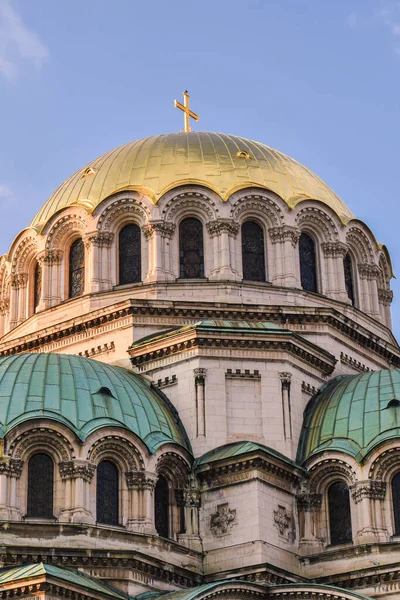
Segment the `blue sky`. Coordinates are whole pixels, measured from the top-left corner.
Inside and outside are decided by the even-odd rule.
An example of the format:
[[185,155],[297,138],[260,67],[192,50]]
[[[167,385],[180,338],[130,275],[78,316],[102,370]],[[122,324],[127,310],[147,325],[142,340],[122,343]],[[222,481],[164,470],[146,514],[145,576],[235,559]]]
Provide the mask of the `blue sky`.
[[[191,92],[192,108],[201,114],[196,129],[237,134],[266,143],[301,161],[329,184],[359,218],[365,221],[390,251],[398,279],[392,286],[400,299],[399,164],[400,117],[400,0],[146,0],[0,0],[0,254],[6,253],[13,238],[30,220],[54,189],[73,172],[100,154],[131,140],[163,132],[178,131],[182,126],[181,114],[172,105],[186,87]],[[395,331],[400,338],[400,303],[396,297],[393,309]]]

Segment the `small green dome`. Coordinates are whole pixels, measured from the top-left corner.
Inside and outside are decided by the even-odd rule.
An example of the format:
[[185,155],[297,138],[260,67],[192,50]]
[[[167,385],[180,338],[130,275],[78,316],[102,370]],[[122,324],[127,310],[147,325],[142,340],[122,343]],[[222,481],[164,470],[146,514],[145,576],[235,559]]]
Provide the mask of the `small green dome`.
[[164,395],[151,386],[149,382],[138,375],[122,367],[108,365],[91,359],[70,355],[44,353],[40,354],[21,354],[0,358],[0,438],[18,424],[33,419],[46,418],[62,423],[68,427],[83,441],[93,431],[106,426],[121,426],[136,434],[152,452],[165,443],[176,443],[191,451],[190,444],[177,412]]
[[303,426],[298,452],[298,461],[302,462],[319,452],[327,450],[338,450],[350,455],[360,461],[377,445],[385,440],[400,437],[400,369],[367,372],[360,375],[339,376],[324,385],[318,393],[309,403],[305,411]]

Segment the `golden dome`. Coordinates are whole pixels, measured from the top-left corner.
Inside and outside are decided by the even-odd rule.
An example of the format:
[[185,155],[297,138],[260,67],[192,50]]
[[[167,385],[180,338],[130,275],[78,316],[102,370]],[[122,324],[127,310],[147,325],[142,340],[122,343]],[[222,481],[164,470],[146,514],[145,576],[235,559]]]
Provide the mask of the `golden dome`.
[[345,223],[354,216],[340,198],[317,176],[295,160],[263,144],[243,138],[226,134],[190,132],[186,133],[181,132],[154,136],[129,143],[113,150],[96,159],[67,179],[47,201],[31,222],[31,226],[43,226],[52,216],[65,207],[81,204],[92,211],[106,198],[116,192],[129,189],[144,193],[156,203],[168,190],[181,185],[194,184],[210,188],[226,201],[234,191],[249,187],[257,187],[271,190],[277,194],[292,208],[300,201],[306,199],[319,200],[331,207]]

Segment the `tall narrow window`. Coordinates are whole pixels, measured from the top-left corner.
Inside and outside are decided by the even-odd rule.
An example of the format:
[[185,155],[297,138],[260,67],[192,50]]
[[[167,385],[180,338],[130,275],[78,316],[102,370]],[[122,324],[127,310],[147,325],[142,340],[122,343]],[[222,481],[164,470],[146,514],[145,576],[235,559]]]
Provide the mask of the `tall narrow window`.
[[350,299],[353,306],[355,305],[354,283],[353,280],[353,268],[351,256],[347,253],[343,260],[344,272],[345,281],[345,285],[348,297]]
[[85,252],[83,240],[80,238],[73,242],[70,248],[69,255],[69,297],[72,298],[82,295],[84,291],[85,275],[84,265],[85,261]]
[[97,468],[97,485],[96,492],[97,522],[112,525],[119,525],[119,476],[117,467],[111,461],[105,460],[100,462]]
[[400,535],[400,471],[393,476],[391,487],[392,487],[392,497],[394,517],[394,535]]
[[328,492],[329,519],[330,529],[330,535],[331,545],[335,545],[352,542],[352,530],[350,504],[349,488],[344,481],[336,481],[329,487]]
[[262,228],[256,222],[245,222],[242,226],[241,230],[242,234],[242,253],[243,275],[243,280],[258,281],[265,281],[266,277],[265,272],[265,258],[264,235]]
[[41,297],[42,285],[42,270],[41,266],[39,262],[37,262],[35,266],[34,275],[34,311],[36,311],[40,302]]
[[141,282],[141,234],[139,226],[135,224],[129,224],[120,231],[119,238],[119,284],[126,284]]
[[300,276],[301,274],[301,285],[304,290],[314,292],[318,292],[317,280],[316,259],[315,244],[312,238],[307,233],[302,233],[299,240]]
[[42,518],[53,518],[53,512],[54,476],[54,463],[50,456],[44,453],[36,453],[30,459],[28,465],[28,485],[27,514],[28,517]]
[[155,509],[155,527],[159,535],[162,537],[169,538],[169,488],[168,483],[165,477],[159,474],[155,489],[155,499],[154,503]]
[[203,227],[201,221],[195,218],[187,218],[180,223],[179,232],[180,258],[180,278],[199,278],[204,277],[204,259],[203,236]]

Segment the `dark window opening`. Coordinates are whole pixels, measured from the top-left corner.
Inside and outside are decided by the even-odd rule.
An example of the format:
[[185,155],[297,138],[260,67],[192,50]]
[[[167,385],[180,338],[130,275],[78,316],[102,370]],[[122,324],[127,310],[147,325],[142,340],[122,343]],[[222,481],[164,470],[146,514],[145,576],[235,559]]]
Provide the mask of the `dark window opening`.
[[34,311],[36,311],[40,302],[41,298],[42,284],[42,269],[40,263],[37,262],[35,266],[34,275]]
[[262,228],[256,222],[247,222],[242,225],[242,253],[243,275],[243,280],[256,281],[266,281],[265,266],[265,258],[264,235]]
[[141,281],[141,234],[139,226],[135,224],[129,224],[122,229],[119,235],[119,283],[124,284],[137,283]]
[[345,482],[341,481],[336,481],[329,487],[328,494],[329,515],[330,535],[331,545],[337,545],[352,542],[352,530],[349,489]]
[[101,387],[98,391],[97,393],[108,396],[113,397],[115,397],[114,396],[109,388],[105,387]]
[[161,537],[168,538],[169,536],[169,486],[167,480],[163,475],[159,475],[155,489],[155,499],[154,503],[155,509],[155,526],[156,530]]
[[44,453],[36,453],[30,459],[28,465],[28,487],[27,510],[27,516],[37,518],[53,518],[54,474],[54,463],[50,456]]
[[111,525],[119,525],[119,475],[117,467],[111,461],[105,460],[100,462],[97,468],[97,480],[96,497],[97,515],[96,519],[99,523]]
[[312,238],[307,233],[302,233],[299,240],[300,276],[301,274],[301,285],[304,290],[314,292],[318,292],[317,280],[316,259],[315,244]]
[[350,299],[353,306],[355,305],[354,283],[353,278],[353,271],[352,260],[349,254],[346,254],[343,260],[344,271],[345,283],[346,291],[349,299]]
[[386,408],[396,408],[400,406],[400,401],[396,399],[392,399],[388,404]]
[[400,471],[393,476],[391,487],[392,487],[392,497],[394,517],[394,525],[395,523],[394,532],[395,535],[400,535]]
[[85,252],[83,240],[79,238],[73,242],[70,248],[69,255],[69,298],[73,298],[81,295],[84,293],[85,273]]
[[180,269],[180,278],[200,278],[204,277],[204,258],[203,235],[203,227],[201,222],[195,218],[186,218],[180,223],[179,230]]

